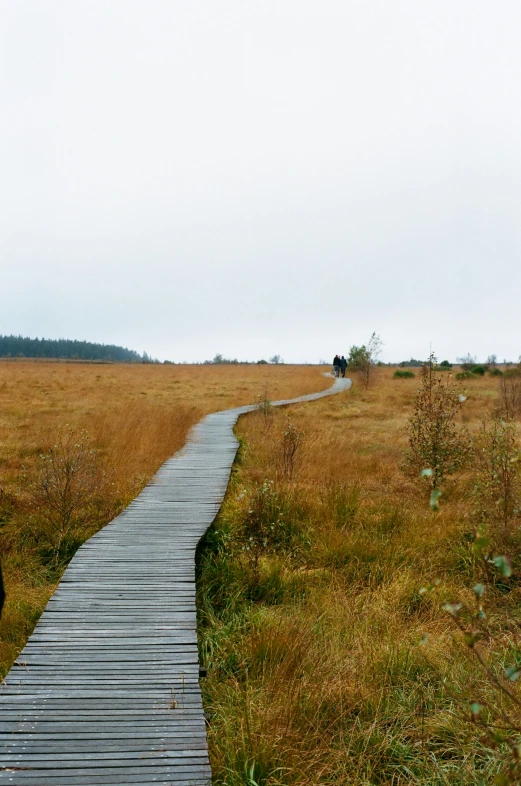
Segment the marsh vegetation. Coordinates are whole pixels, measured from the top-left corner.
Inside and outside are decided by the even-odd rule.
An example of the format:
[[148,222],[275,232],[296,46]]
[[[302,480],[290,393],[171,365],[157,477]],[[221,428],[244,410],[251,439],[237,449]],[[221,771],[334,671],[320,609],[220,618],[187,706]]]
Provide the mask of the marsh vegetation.
[[[215,783],[224,786],[299,786],[310,784],[422,784],[517,784],[520,717],[517,682],[520,672],[519,440],[516,417],[518,373],[474,375],[458,381],[450,369],[426,382],[426,376],[394,378],[394,368],[373,368],[370,387],[355,378],[354,388],[331,398],[279,410],[270,401],[326,388],[330,383],[315,367],[68,366],[60,364],[10,363],[0,365],[0,539],[8,599],[1,625],[0,665],[5,673],[26,640],[76,547],[129,503],[167,457],[183,445],[189,427],[210,411],[257,401],[257,411],[241,419],[236,429],[241,445],[225,504],[198,553],[198,603],[201,660],[207,671],[203,689]],[[408,463],[407,454],[415,445],[419,452]]]
[[330,382],[314,367],[266,366],[229,367],[71,364],[46,362],[4,361],[0,363],[0,547],[7,597],[0,625],[0,674],[6,673],[34,627],[67,564],[80,544],[122,510],[139,492],[166,459],[183,445],[188,429],[208,412],[253,402],[260,397],[286,398],[328,387]]
[[[208,673],[203,686],[215,783],[224,785],[397,784],[518,784],[519,707],[518,702],[520,596],[518,439],[515,422],[504,420],[497,378],[489,374],[458,382],[445,372],[442,380],[394,379],[392,369],[374,369],[371,387],[356,382],[352,390],[314,404],[269,411],[270,426],[261,410],[241,419],[236,430],[242,445],[225,504],[199,555],[199,623],[201,657]],[[283,470],[288,420],[300,437],[291,475]],[[403,465],[416,431],[422,451]],[[439,459],[435,469],[422,477],[421,467]],[[429,506],[429,493],[443,492],[436,505]]]

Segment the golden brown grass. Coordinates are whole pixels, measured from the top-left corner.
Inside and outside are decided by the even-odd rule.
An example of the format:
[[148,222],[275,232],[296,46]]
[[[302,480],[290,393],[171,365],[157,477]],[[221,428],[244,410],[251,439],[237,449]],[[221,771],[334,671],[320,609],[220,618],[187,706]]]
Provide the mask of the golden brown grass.
[[0,671],[4,674],[25,642],[61,575],[63,563],[57,571],[31,536],[28,521],[32,513],[28,487],[36,475],[41,453],[50,448],[67,427],[76,432],[87,430],[98,468],[103,474],[95,527],[103,525],[136,495],[164,461],[183,445],[189,428],[208,412],[254,402],[260,398],[281,398],[292,397],[326,388],[330,383],[315,367],[267,366],[110,365],[42,362],[5,362],[0,362],[0,549],[8,598],[0,626]]
[[[406,425],[420,379],[392,379],[392,369],[381,369],[368,392],[358,386],[335,397],[272,412],[268,425],[259,412],[242,418],[237,429],[244,446],[225,505],[201,555],[199,589],[201,652],[209,672],[204,684],[205,707],[210,714],[210,749],[216,784],[260,786],[326,784],[364,785],[375,784],[471,784],[491,782],[499,765],[495,754],[480,742],[481,733],[468,722],[468,701],[499,701],[482,671],[476,667],[441,605],[443,600],[471,599],[473,583],[482,579],[472,555],[471,472],[445,485],[440,512],[430,511],[428,489],[406,479],[399,468],[407,445]],[[497,380],[489,377],[462,382],[458,387],[468,396],[462,417],[472,432],[496,404]],[[242,537],[241,523],[257,503],[259,488],[268,481],[261,493],[265,502],[266,541],[257,565],[251,545]],[[281,473],[280,455],[288,418],[304,436],[293,480]],[[511,634],[497,623],[496,635],[484,649],[495,648],[499,662],[514,642]],[[418,590],[439,580],[437,591],[421,594]],[[515,588],[509,598],[520,603]]]

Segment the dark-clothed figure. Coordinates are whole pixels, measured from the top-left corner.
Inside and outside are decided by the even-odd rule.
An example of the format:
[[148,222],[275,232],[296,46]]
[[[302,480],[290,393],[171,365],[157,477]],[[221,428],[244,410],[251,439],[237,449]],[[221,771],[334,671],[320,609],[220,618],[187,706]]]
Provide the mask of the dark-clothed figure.
[[341,374],[344,379],[347,366],[347,361],[343,355],[342,356],[340,360],[340,364]]
[[333,367],[335,377],[339,377],[341,365],[341,361],[339,356],[338,354],[334,356]]

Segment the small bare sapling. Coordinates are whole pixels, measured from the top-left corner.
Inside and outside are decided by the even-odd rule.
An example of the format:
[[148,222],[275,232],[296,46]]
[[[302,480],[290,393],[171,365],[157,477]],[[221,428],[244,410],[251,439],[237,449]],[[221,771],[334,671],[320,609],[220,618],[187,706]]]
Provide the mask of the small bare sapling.
[[466,432],[456,421],[460,409],[461,399],[451,381],[437,376],[434,369],[436,360],[432,353],[429,360],[422,370],[422,384],[416,396],[414,411],[408,422],[409,447],[406,454],[403,468],[406,474],[413,478],[424,477],[430,485],[431,492],[439,487],[446,478],[464,467],[467,462],[471,449],[469,437]]
[[94,452],[89,446],[87,432],[75,433],[68,428],[58,439],[54,446],[46,452],[40,455],[40,464],[36,478],[31,487],[32,504],[37,518],[37,526],[53,553],[54,559],[58,563],[65,541],[74,534],[79,533],[87,527],[92,517],[92,498],[100,487],[100,475],[96,467]]

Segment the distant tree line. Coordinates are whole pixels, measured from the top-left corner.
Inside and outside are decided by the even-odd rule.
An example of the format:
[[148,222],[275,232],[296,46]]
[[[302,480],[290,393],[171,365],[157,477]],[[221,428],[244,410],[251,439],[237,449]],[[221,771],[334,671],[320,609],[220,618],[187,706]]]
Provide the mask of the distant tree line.
[[76,340],[60,339],[30,338],[12,335],[8,336],[0,335],[0,357],[13,357],[58,359],[97,360],[109,362],[121,362],[148,363],[159,362],[152,359],[146,352],[141,355],[133,350],[114,345],[108,345]]
[[[500,362],[496,354],[492,354],[487,357],[486,361],[478,361],[477,357],[467,353],[467,355],[456,358],[456,363],[465,371],[472,371],[475,373],[482,374],[486,371],[497,369],[498,364],[502,363],[505,366],[521,365],[521,354],[516,362],[505,358]],[[412,358],[409,360],[400,362],[399,366],[403,368],[412,367],[421,367],[427,365],[430,361],[419,360]],[[454,363],[444,360],[435,366],[438,369],[451,369]],[[387,365],[394,365],[392,362]]]
[[415,367],[419,367],[423,366],[426,362],[426,361],[413,358],[409,360],[400,362],[399,365],[402,368]]
[[[412,358],[407,361],[401,361],[398,365],[402,368],[418,367],[422,367],[428,364],[430,362],[427,360],[419,360]],[[440,363],[436,365],[436,369],[437,368],[448,370],[452,368],[452,364],[448,360],[444,360]]]
[[[212,360],[205,360],[204,365],[240,365],[257,364],[262,365],[268,363],[264,358],[257,361],[245,361],[247,360],[240,361],[236,358],[232,359],[224,357],[222,354],[216,354]],[[269,358],[269,363],[277,364],[283,364],[284,362],[280,355],[276,354]]]

